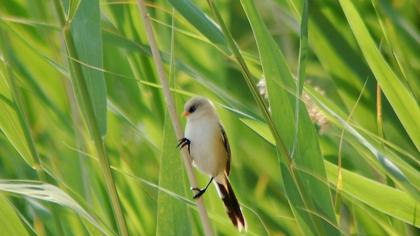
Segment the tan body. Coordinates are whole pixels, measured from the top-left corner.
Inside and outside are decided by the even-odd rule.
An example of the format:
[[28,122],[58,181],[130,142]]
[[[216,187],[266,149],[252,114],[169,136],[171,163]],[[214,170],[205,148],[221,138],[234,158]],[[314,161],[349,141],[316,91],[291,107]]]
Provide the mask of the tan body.
[[194,166],[206,174],[212,177],[216,177],[221,174],[223,176],[228,160],[227,153],[223,146],[222,139],[222,135],[219,126],[219,120],[214,116],[209,117],[207,116],[200,119],[188,121],[185,130],[185,137],[193,142],[190,149],[190,153]]

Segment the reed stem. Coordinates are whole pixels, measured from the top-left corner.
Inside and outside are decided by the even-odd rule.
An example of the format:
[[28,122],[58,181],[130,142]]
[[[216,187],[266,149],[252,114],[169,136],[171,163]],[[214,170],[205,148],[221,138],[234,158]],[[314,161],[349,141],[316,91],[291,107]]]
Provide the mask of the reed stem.
[[[144,0],[137,0],[138,6],[143,19],[143,22],[145,27],[146,33],[152,52],[153,59],[157,69],[158,74],[162,87],[167,107],[175,133],[178,139],[183,138],[183,132],[180,123],[179,119],[176,112],[175,103],[169,89],[168,80],[166,75],[164,71],[162,60],[160,56],[158,48],[150,21],[149,16],[147,12]],[[213,235],[213,233],[205,206],[202,198],[197,198],[196,201],[205,235],[209,236]],[[182,156],[189,180],[191,186],[196,187],[197,183],[196,179],[191,163],[191,159],[187,150],[182,148],[181,152]]]
[[79,100],[82,113],[85,119],[98,156],[101,171],[102,171],[109,198],[110,198],[114,214],[115,219],[117,223],[119,234],[124,236],[128,236],[128,232],[125,220],[113,177],[111,172],[109,160],[107,156],[103,139],[100,133],[98,125],[95,118],[94,108],[83,73],[81,65],[75,61],[79,61],[79,57],[77,52],[76,47],[72,34],[70,24],[65,18],[63,5],[62,7],[60,0],[54,0],[55,6],[63,32],[64,38],[68,53],[70,58],[74,58],[75,60],[69,60],[70,68],[74,71],[73,80],[74,86],[80,93],[80,100]]

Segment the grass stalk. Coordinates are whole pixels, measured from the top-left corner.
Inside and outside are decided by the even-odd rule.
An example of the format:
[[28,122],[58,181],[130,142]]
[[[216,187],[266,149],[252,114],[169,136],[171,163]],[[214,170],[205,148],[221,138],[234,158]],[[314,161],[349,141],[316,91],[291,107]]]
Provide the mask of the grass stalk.
[[[127,236],[128,232],[125,220],[113,177],[111,172],[109,160],[107,156],[103,139],[101,136],[98,125],[95,119],[94,110],[92,102],[82,70],[81,64],[71,60],[69,63],[75,74],[73,81],[76,88],[80,93],[80,105],[88,127],[92,139],[93,139],[101,170],[104,176],[105,183],[109,197],[110,198],[115,218],[117,223],[118,229],[120,235]],[[60,1],[61,0],[54,0],[56,10],[63,32],[64,38],[68,53],[71,58],[79,59],[71,31],[70,22],[66,21],[65,16],[64,9]]]
[[[380,85],[377,82],[376,91],[376,108],[377,126],[378,136],[382,138],[382,139],[384,138],[382,116],[382,94]],[[383,142],[381,142],[382,144],[383,146]]]
[[[181,139],[183,137],[183,133],[178,116],[177,115],[174,100],[170,92],[167,77],[164,71],[162,60],[160,56],[157,44],[154,35],[150,20],[146,8],[144,0],[138,0],[137,3],[140,12],[142,16],[147,36],[150,46],[152,52],[152,56],[155,64],[157,68],[158,75],[161,83],[167,107],[171,120],[177,139]],[[201,221],[204,231],[205,235],[209,236],[214,234],[213,233],[205,206],[202,198],[197,198],[196,201]],[[181,152],[183,160],[187,173],[189,180],[191,186],[196,187],[197,183],[196,179],[191,163],[188,151],[186,149],[182,149]]]
[[[337,167],[338,169],[336,186],[335,203],[335,210],[338,220],[339,225],[340,223],[342,214],[341,214],[343,194],[343,178],[342,157],[343,143],[344,141],[345,129],[344,126],[341,132],[339,141],[338,154],[338,158]],[[351,110],[346,120],[347,123],[349,123],[362,97],[366,87],[367,86],[368,78],[365,81],[363,86],[356,101]]]
[[294,139],[291,154],[291,158],[294,158],[295,151],[297,147],[298,143],[299,122],[300,104],[301,103],[300,99],[303,88],[305,76],[308,50],[308,1],[304,0],[303,3],[301,18],[300,33],[299,57],[297,73],[296,87],[295,110],[295,126]]

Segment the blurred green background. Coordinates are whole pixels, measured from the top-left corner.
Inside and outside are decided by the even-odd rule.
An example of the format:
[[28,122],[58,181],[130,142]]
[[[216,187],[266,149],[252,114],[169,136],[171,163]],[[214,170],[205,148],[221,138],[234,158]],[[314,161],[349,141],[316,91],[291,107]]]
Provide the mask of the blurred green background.
[[[199,0],[158,0],[146,2],[179,115],[185,101],[196,94],[213,99],[227,133],[232,151],[231,181],[248,223],[248,235],[419,235],[420,99],[420,3],[414,0],[327,0],[319,1],[269,0]],[[0,0],[0,229],[3,235],[124,235],[124,221],[130,235],[204,235],[202,226],[182,161],[176,147],[177,140],[172,127],[137,2],[133,0]],[[214,233],[220,235],[239,235],[227,216],[215,189],[211,187],[203,197]],[[204,186],[209,178],[196,171],[199,185]],[[113,187],[118,191],[117,204],[111,195]],[[122,205],[122,216],[114,211],[116,205]],[[107,159],[114,177],[109,176]]]

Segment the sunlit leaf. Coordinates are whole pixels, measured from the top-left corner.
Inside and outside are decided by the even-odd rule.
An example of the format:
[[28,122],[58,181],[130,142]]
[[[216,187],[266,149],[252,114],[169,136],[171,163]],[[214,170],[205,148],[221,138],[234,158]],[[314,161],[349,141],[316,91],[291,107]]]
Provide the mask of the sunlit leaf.
[[420,108],[413,95],[404,85],[396,75],[384,59],[370,35],[360,15],[351,1],[340,0],[340,3],[349,23],[355,37],[367,62],[380,86],[408,134],[419,151],[420,149],[420,123],[417,122],[420,116]]
[[[266,27],[256,9],[255,4],[251,1],[243,0],[242,4],[247,15],[254,33],[258,48],[265,78],[267,85],[267,90],[273,119],[277,130],[285,144],[288,151],[292,149],[294,138],[294,121],[293,102],[295,99],[289,94],[288,90],[296,91],[292,88],[296,86],[284,56],[279,49]],[[281,164],[282,175],[286,191],[294,209],[294,213],[303,231],[307,234],[317,234],[336,235],[338,232],[330,222],[335,222],[335,217],[333,211],[330,192],[328,188],[321,182],[317,179],[303,174],[296,177],[287,172],[284,164]],[[296,153],[292,158],[296,165],[305,169],[311,170],[316,175],[322,178],[326,175],[317,137],[315,130],[306,110],[305,106],[301,103],[299,113],[299,129],[297,133]],[[322,217],[327,218],[329,222],[320,219],[301,209],[314,210],[321,212]],[[300,180],[294,182],[292,178],[299,178]]]
[[48,184],[39,182],[19,180],[0,180],[0,191],[12,193],[24,196],[49,202],[55,203],[72,210],[78,214],[100,230],[100,231],[106,235],[109,235],[109,230],[101,226],[99,222],[83,208],[72,198],[66,193],[60,189],[55,186]]
[[25,236],[29,235],[22,222],[19,218],[15,211],[15,210],[10,203],[3,195],[4,194],[0,194],[0,228],[2,232],[2,234],[7,235],[14,235]]

